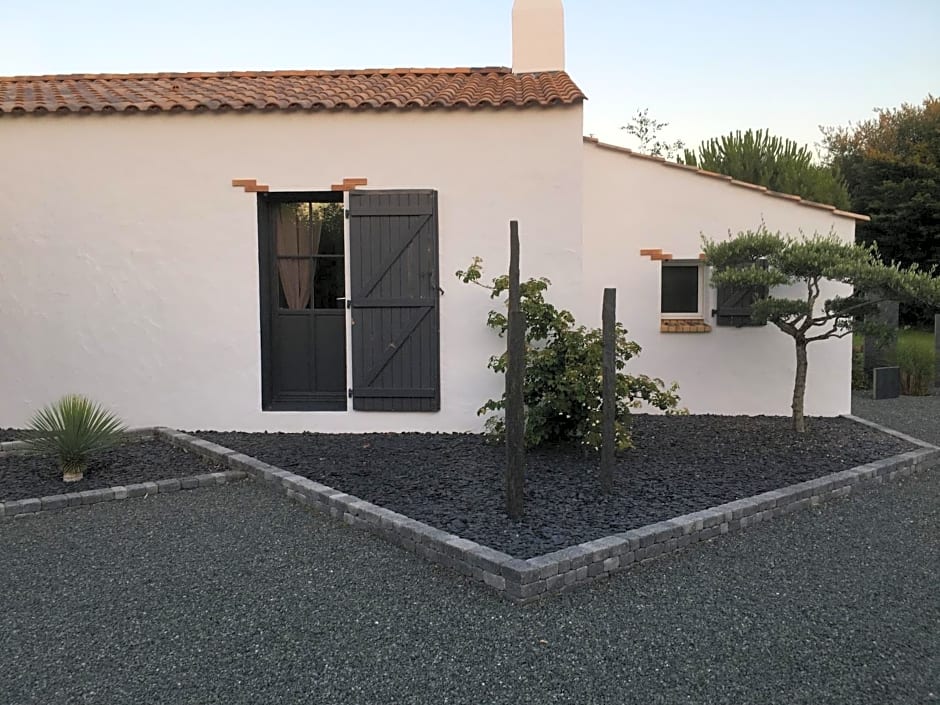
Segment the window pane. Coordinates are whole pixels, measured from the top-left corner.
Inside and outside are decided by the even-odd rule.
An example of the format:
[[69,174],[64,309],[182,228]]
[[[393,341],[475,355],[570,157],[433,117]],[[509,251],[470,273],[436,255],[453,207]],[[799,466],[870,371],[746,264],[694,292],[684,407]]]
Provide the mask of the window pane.
[[344,255],[344,220],[342,203],[291,202],[278,204],[276,213],[277,255],[284,256]]
[[275,216],[276,234],[276,248],[278,256],[307,256],[315,254],[315,244],[313,240],[313,230],[311,226],[310,204],[304,203],[284,203],[278,205]]
[[345,300],[341,298],[345,296],[344,277],[344,259],[319,259],[313,260],[314,272],[314,309],[336,309],[345,307]]
[[667,314],[698,313],[699,305],[699,267],[695,265],[688,266],[662,266],[662,312]]
[[344,226],[343,203],[311,203],[312,219],[319,228],[317,247],[316,252],[320,255],[344,255]]

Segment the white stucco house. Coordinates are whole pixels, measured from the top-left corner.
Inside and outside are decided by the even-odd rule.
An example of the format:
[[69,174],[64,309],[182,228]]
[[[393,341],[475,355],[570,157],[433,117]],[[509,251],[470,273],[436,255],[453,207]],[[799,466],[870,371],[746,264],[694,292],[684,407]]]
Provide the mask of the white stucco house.
[[[679,382],[682,404],[695,413],[788,415],[794,364],[792,345],[773,327],[739,327],[740,311],[724,310],[699,258],[701,232],[717,238],[764,223],[773,230],[834,232],[851,242],[859,216],[583,138],[583,94],[566,72],[562,0],[516,0],[513,16],[513,67],[119,75],[73,75],[0,77],[0,360],[0,426],[21,427],[38,407],[74,390],[91,395],[137,426],[280,431],[460,431],[481,429],[478,406],[500,392],[501,381],[485,365],[501,343],[484,323],[492,301],[480,289],[459,283],[454,273],[481,255],[490,274],[508,266],[508,221],[521,223],[523,276],[547,276],[553,283],[549,298],[589,324],[599,324],[603,287],[618,288],[618,318],[645,350],[631,370]],[[812,346],[807,413],[832,416],[850,411],[850,340]]]

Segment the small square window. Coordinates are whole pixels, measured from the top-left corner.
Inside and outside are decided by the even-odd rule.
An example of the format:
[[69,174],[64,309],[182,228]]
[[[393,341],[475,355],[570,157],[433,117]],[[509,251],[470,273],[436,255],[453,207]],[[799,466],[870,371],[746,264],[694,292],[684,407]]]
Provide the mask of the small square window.
[[661,312],[664,317],[703,317],[704,275],[704,268],[701,263],[678,262],[663,262],[661,285]]

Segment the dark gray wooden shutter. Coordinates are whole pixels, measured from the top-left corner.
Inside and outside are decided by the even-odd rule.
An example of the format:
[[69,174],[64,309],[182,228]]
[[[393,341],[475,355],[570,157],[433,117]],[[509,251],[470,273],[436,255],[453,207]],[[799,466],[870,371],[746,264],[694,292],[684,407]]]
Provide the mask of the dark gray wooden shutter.
[[354,409],[366,411],[439,411],[440,405],[439,298],[437,192],[428,190],[403,191],[352,191],[349,202],[350,234],[350,288],[352,316],[352,396]]
[[754,322],[751,316],[753,304],[761,298],[767,297],[769,293],[767,287],[751,287],[722,285],[717,287],[716,297],[717,303],[715,311],[717,326],[746,327],[767,325]]

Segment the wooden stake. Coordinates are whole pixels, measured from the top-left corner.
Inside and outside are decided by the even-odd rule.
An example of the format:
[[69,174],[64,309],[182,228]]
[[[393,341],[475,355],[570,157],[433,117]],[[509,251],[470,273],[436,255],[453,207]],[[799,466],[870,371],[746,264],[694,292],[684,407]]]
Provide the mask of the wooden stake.
[[600,479],[601,488],[606,493],[613,493],[613,469],[615,460],[616,434],[616,326],[616,289],[606,288],[603,295],[602,324],[603,328],[602,337],[603,350],[602,373],[602,433]]
[[935,387],[940,388],[940,314],[935,314],[935,367],[936,371],[935,378]]
[[507,456],[505,481],[506,499],[506,510],[511,519],[518,520],[524,516],[525,439],[524,384],[525,370],[525,315],[521,308],[520,273],[520,247],[517,221],[510,221],[510,249],[509,296],[507,347],[508,361],[506,375],[506,409],[505,413]]

